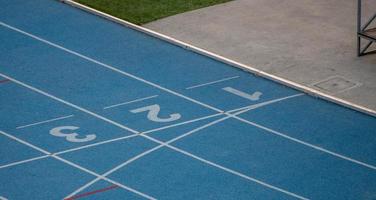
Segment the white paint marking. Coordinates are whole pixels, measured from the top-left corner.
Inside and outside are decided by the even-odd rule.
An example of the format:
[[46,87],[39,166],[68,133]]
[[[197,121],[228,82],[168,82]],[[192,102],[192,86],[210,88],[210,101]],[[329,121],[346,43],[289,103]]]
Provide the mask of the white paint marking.
[[130,112],[135,113],[147,112],[147,117],[150,121],[162,123],[170,122],[178,120],[182,117],[181,116],[179,113],[175,113],[168,115],[170,116],[166,118],[162,118],[158,116],[160,111],[160,106],[157,104],[153,104],[155,105],[151,105],[135,109],[131,110],[130,111]]
[[221,88],[224,90],[231,93],[236,95],[247,99],[252,101],[256,101],[259,100],[259,99],[262,94],[262,92],[257,91],[255,92],[251,95],[238,90],[231,87],[224,87],[226,88]]
[[87,56],[81,54],[72,50],[66,48],[54,43],[47,40],[41,38],[32,34],[19,29],[0,21],[0,25],[15,31],[39,41],[59,49],[74,55],[91,62],[94,63],[111,70],[124,75],[142,82],[146,84],[150,85],[159,89],[165,91],[174,95],[195,103],[212,110],[219,112],[223,112],[223,111],[219,109],[206,104],[181,94],[166,88],[159,85],[146,80],[139,77],[126,72],[109,65],[96,60]]
[[121,184],[110,179],[106,177],[102,177],[98,174],[81,166],[64,159],[56,155],[51,154],[51,153],[36,146],[23,140],[2,131],[0,131],[0,134],[2,134],[8,137],[25,145],[30,147],[47,155],[63,162],[80,170],[107,181],[119,186],[120,187],[127,190],[139,195],[150,200],[156,200],[156,199],[150,196],[136,190],[127,186]]
[[49,155],[42,155],[44,156],[40,156],[29,159],[27,159],[20,161],[15,162],[0,166],[0,170],[1,169],[17,165],[30,162],[33,161],[38,160],[49,157]]
[[142,98],[141,98],[126,102],[112,105],[104,107],[103,109],[107,109],[116,107],[125,105],[137,102],[143,101],[149,99],[158,97],[158,95],[152,95],[154,96],[150,96]]
[[201,87],[217,83],[226,81],[238,78],[241,76],[234,76],[232,77],[224,78],[222,79],[210,82],[197,85],[191,86],[184,89],[188,89],[187,90]]
[[8,199],[2,196],[0,196],[0,200],[8,200]]
[[79,127],[73,126],[59,126],[61,127],[56,127],[50,130],[50,134],[57,137],[62,137],[66,139],[66,140],[70,142],[77,143],[88,142],[93,140],[96,139],[96,135],[95,134],[91,134],[85,135],[85,137],[80,138],[78,133],[74,132],[68,133],[64,133],[62,132],[66,130],[73,131],[79,129]]
[[69,116],[65,116],[51,119],[43,121],[30,124],[16,127],[16,129],[20,129],[28,127],[42,124],[51,122],[60,120],[73,117],[75,115],[67,115]]

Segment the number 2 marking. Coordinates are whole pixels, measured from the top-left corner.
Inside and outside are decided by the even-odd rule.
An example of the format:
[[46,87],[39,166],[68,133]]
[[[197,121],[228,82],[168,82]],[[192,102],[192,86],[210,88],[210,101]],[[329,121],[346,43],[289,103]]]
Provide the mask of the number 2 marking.
[[97,135],[93,134],[85,135],[86,136],[82,138],[78,138],[79,134],[74,132],[72,133],[64,133],[62,132],[63,130],[74,131],[78,129],[79,129],[79,127],[71,126],[59,126],[61,127],[57,127],[50,130],[50,134],[54,136],[61,137],[65,137],[65,138],[67,141],[76,143],[87,142],[95,139]]
[[153,104],[155,105],[152,105],[135,109],[133,110],[131,110],[129,111],[133,113],[148,112],[147,117],[150,120],[156,122],[169,122],[177,120],[181,118],[181,114],[177,113],[170,114],[168,118],[162,118],[158,117],[158,115],[160,111],[160,106],[157,104]]
[[260,99],[260,97],[262,94],[262,93],[258,91],[253,93],[252,95],[251,93],[251,95],[238,90],[231,87],[224,87],[226,88],[221,88],[224,90],[231,93],[236,95],[247,99],[252,101],[256,101]]

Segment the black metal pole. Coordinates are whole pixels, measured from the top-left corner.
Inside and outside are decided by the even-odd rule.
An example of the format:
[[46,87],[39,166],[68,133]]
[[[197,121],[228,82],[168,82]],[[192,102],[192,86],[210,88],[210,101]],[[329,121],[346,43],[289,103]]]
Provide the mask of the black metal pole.
[[361,10],[362,2],[361,0],[358,0],[357,9],[357,56],[361,56],[361,37],[360,39],[359,34],[361,30],[361,14],[362,8]]

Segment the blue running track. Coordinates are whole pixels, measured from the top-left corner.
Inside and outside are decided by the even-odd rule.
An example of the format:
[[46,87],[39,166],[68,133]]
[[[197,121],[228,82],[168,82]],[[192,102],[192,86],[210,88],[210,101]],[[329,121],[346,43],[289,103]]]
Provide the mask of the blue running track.
[[376,200],[376,118],[311,96],[196,53],[57,1],[49,0],[0,0],[0,200],[103,199],[216,199],[274,200],[289,199],[351,200]]

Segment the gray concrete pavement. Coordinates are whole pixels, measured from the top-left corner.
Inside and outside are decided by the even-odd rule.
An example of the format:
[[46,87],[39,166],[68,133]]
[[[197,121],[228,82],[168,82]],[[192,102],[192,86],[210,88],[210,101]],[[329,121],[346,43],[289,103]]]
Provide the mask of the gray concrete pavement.
[[[322,91],[326,93],[369,108],[376,111],[376,55],[372,55],[356,58],[356,0],[236,0],[231,2],[177,15],[153,22],[145,25],[146,27],[191,44],[267,72]],[[366,15],[376,11],[376,0],[364,0]]]

